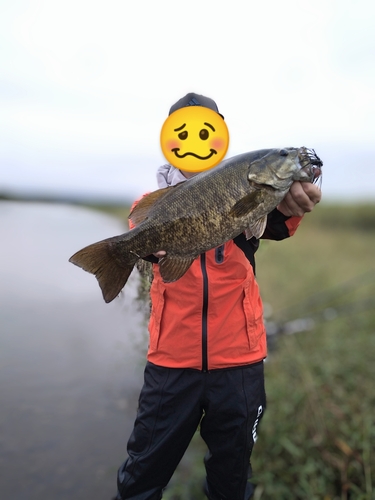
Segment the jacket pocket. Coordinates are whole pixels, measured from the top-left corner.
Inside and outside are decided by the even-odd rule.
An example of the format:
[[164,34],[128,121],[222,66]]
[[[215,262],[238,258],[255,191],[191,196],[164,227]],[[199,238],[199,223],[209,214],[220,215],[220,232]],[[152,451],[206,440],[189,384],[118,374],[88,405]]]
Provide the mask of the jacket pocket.
[[165,296],[165,289],[160,286],[155,290],[151,290],[152,300],[152,307],[150,315],[149,325],[150,343],[150,350],[153,351],[157,350],[159,342],[161,322],[164,308]]
[[254,349],[258,344],[260,338],[264,332],[263,313],[263,308],[261,298],[260,298],[258,286],[254,279],[250,281],[247,281],[244,285],[244,292],[243,307],[246,320],[246,324],[249,346],[250,349]]

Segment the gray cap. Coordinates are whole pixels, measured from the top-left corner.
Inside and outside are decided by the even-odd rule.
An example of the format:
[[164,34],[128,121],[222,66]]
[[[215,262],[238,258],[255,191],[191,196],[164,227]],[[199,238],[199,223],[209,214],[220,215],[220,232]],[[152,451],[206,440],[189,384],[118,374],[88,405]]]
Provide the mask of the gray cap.
[[169,111],[169,115],[175,111],[182,108],[190,106],[202,106],[210,109],[214,111],[220,115],[224,120],[224,116],[220,114],[217,106],[215,102],[211,99],[207,97],[193,93],[189,93],[179,100],[171,107]]

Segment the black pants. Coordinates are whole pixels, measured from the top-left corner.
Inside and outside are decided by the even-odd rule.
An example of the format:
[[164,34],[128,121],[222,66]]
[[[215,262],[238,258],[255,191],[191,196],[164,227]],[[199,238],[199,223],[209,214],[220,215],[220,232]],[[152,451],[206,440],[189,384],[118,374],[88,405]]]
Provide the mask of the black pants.
[[206,477],[206,494],[210,500],[248,500],[252,494],[252,485],[247,481],[251,474],[250,459],[258,423],[265,409],[265,397],[263,367],[263,362],[238,368],[215,370],[206,373],[189,369],[170,369],[148,363],[145,369],[145,381],[140,395],[138,412],[133,432],[128,443],[128,458],[118,471],[118,484],[119,498],[131,500],[158,500],[162,498],[162,492],[168,483],[188,446],[199,424],[201,435],[208,447],[208,452],[205,458]]

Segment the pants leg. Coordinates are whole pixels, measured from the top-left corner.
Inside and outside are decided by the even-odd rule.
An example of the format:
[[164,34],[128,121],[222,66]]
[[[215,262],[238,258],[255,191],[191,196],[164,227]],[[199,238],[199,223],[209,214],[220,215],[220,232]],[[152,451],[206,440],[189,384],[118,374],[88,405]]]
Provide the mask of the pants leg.
[[202,415],[201,398],[202,393],[201,374],[193,370],[171,369],[156,366],[148,363],[145,370],[145,380],[139,400],[139,406],[133,432],[128,443],[128,458],[118,471],[118,488],[119,494],[123,500],[159,500],[162,496],[162,492],[168,483],[191,440],[198,426]]
[[256,436],[257,425],[264,412],[266,403],[264,385],[263,363],[258,363],[237,369],[232,369],[212,372],[207,375],[206,402],[204,407],[205,413],[201,423],[201,434],[208,447],[208,452],[205,459],[207,477],[206,484],[207,495],[210,500],[247,500],[252,496],[253,486],[247,481],[251,475],[250,458]]

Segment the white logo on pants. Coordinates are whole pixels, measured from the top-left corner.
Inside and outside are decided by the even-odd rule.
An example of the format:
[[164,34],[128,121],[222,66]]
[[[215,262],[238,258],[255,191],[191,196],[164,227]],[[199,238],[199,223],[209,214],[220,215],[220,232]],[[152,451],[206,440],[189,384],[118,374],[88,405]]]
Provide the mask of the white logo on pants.
[[257,438],[257,428],[260,417],[262,415],[263,411],[263,408],[261,404],[258,408],[257,417],[254,423],[252,430],[252,434],[254,443],[256,442]]

